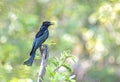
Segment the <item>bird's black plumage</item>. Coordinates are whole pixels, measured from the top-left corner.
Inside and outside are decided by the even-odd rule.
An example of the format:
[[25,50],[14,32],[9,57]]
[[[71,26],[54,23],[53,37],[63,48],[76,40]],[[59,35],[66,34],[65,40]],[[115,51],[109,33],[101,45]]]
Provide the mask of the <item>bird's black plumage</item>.
[[43,23],[40,29],[36,35],[33,43],[32,49],[30,53],[30,58],[26,61],[23,63],[26,65],[31,66],[34,60],[36,51],[40,46],[41,48],[42,43],[48,38],[49,34],[48,28],[51,24],[52,26],[52,23],[48,21],[47,21],[43,22]]

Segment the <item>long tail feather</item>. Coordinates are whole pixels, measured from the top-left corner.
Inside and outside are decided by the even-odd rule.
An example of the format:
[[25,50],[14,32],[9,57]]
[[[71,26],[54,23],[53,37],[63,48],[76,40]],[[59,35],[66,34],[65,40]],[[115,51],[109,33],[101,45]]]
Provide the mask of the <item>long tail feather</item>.
[[35,54],[33,54],[33,56],[32,54],[28,60],[23,63],[25,64],[23,65],[32,66],[33,60],[34,62]]
[[34,54],[32,53],[35,53],[36,49],[35,50],[35,46],[34,44],[30,53],[30,56]]

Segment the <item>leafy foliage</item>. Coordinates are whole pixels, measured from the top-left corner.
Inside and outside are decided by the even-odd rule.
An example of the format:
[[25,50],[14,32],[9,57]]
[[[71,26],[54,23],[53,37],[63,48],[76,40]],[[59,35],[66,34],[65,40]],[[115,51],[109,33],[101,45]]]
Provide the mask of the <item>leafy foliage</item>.
[[72,72],[74,71],[72,70],[70,64],[66,63],[69,62],[67,60],[68,58],[72,60],[73,62],[74,56],[69,56],[71,55],[66,52],[63,52],[60,57],[61,58],[54,57],[56,58],[50,58],[48,62],[49,62],[47,68],[47,73],[45,77],[45,82],[49,81],[52,82],[61,82],[59,81],[67,82],[65,81],[75,82],[75,80],[74,79],[70,77]]

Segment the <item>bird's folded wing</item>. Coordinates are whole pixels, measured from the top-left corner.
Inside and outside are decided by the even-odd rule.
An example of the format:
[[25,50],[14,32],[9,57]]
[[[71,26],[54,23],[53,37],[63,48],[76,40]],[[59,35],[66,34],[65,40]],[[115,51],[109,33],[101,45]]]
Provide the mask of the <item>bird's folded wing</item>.
[[48,32],[46,31],[43,33],[44,34],[39,37],[34,39],[33,46],[32,47],[32,51],[36,50],[37,48],[41,46],[44,41],[48,38]]

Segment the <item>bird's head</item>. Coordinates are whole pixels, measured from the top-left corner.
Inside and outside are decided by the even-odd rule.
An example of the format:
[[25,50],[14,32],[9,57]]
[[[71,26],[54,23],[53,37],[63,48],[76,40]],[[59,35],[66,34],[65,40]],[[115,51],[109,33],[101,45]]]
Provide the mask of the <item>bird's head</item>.
[[48,26],[53,25],[53,23],[48,21],[44,21],[43,24],[43,26],[47,26],[48,28]]

